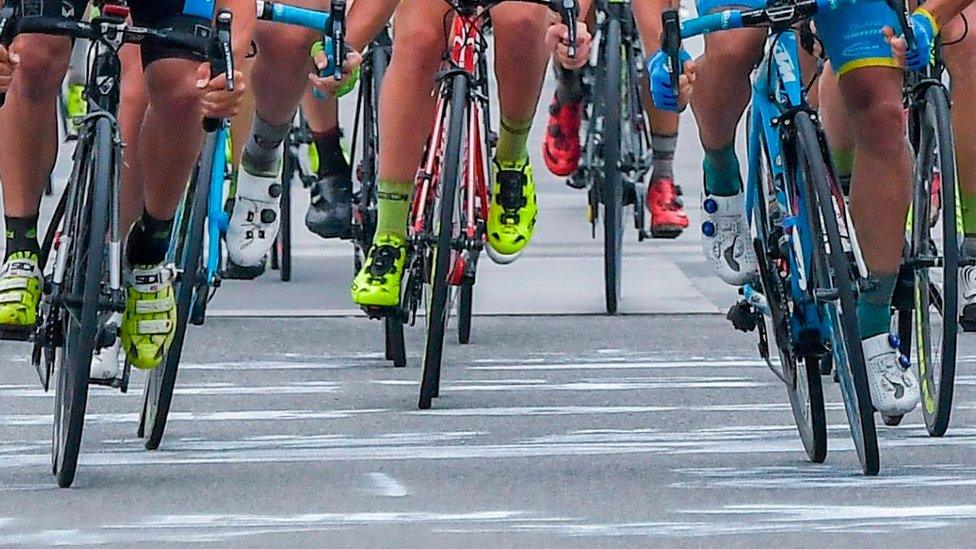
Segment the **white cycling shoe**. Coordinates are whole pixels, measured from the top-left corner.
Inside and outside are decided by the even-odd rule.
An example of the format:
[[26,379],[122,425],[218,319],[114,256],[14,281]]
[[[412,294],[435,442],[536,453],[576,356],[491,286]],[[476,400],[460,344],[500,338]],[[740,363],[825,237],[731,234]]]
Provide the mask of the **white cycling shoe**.
[[868,381],[872,402],[876,410],[887,416],[900,416],[911,412],[918,404],[920,400],[919,384],[911,367],[910,360],[898,351],[899,342],[897,337],[889,334],[880,334],[861,341],[866,365]]
[[967,332],[971,332],[976,331],[976,267],[972,266],[965,266],[960,270],[959,287],[959,304],[961,312],[960,325]]
[[227,250],[230,261],[241,267],[253,267],[261,265],[276,239],[280,226],[281,162],[274,173],[260,174],[252,174],[242,165],[238,173],[233,208],[226,237]]
[[703,217],[702,228],[702,246],[706,258],[720,278],[728,284],[735,286],[745,285],[756,277],[757,261],[750,231],[745,215],[743,192],[727,197],[706,195],[702,202]]

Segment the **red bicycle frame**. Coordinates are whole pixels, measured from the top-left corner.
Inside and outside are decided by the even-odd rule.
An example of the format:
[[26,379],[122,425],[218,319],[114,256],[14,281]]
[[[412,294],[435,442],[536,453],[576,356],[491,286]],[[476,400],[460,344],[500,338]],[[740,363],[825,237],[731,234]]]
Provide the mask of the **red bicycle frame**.
[[[465,145],[461,152],[461,178],[459,182],[460,210],[463,222],[460,232],[467,244],[461,251],[454,250],[449,284],[460,285],[466,272],[472,249],[481,249],[485,240],[484,229],[490,204],[488,191],[489,169],[487,147],[488,124],[487,118],[487,97],[470,94],[465,112],[468,119]],[[441,188],[440,171],[445,149],[450,111],[450,94],[446,84],[450,79],[444,78],[441,83],[436,104],[436,116],[422,167],[416,179],[417,191],[412,207],[411,235],[418,235],[431,232],[425,211],[439,194]],[[447,73],[454,74],[461,70],[468,74],[473,89],[477,89],[477,83],[487,76],[479,73],[484,66],[481,62],[484,24],[486,20],[478,13],[455,15],[449,41],[450,51]]]

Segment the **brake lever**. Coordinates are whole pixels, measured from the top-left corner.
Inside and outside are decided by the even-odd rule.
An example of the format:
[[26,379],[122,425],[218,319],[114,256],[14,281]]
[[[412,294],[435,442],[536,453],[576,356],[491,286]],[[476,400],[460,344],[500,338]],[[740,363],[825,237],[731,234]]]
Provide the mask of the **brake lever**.
[[333,75],[336,80],[341,80],[345,56],[348,50],[345,43],[346,23],[346,0],[332,0],[330,10],[330,15],[332,27],[331,37],[333,41]]
[[671,9],[662,12],[662,23],[663,27],[662,36],[662,49],[669,58],[671,69],[670,77],[673,90],[677,94],[680,84],[680,76],[683,72],[683,65],[680,54],[681,48],[680,22],[678,11]]
[[577,0],[553,0],[554,9],[561,17],[568,30],[568,42],[567,46],[569,59],[575,59],[577,51],[578,22],[579,8]]
[[[211,79],[215,78],[221,74],[226,74],[226,91],[234,91],[235,87],[233,50],[232,45],[231,29],[233,16],[229,10],[222,10],[217,16],[214,35],[211,41],[208,54],[211,66]],[[219,130],[222,120],[214,118],[206,118],[203,122],[203,129],[208,132],[213,132]]]
[[886,0],[886,2],[895,13],[901,26],[903,35],[906,42],[906,46],[909,51],[915,49],[916,43],[914,32],[908,20],[908,12],[905,3],[901,0]]

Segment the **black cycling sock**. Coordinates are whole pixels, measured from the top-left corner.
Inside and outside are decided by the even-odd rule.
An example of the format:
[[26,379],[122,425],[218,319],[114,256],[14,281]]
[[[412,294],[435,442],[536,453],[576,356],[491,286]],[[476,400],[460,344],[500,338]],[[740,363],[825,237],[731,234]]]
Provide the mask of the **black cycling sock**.
[[39,254],[39,247],[37,236],[38,215],[26,217],[17,217],[5,216],[5,251],[4,262],[11,257],[14,253],[23,252],[28,252],[35,255]]
[[341,140],[343,131],[337,126],[323,132],[311,132],[319,157],[319,163],[318,174],[320,178],[330,175],[340,175],[348,178],[351,177],[351,168],[342,149]]
[[554,69],[557,80],[557,87],[555,95],[557,103],[561,105],[577,103],[583,100],[583,90],[582,71],[566,69],[557,63],[554,63]]
[[173,219],[165,220],[156,219],[144,210],[142,217],[133,224],[126,241],[126,258],[129,266],[144,265],[158,265],[164,261],[168,249],[173,226]]

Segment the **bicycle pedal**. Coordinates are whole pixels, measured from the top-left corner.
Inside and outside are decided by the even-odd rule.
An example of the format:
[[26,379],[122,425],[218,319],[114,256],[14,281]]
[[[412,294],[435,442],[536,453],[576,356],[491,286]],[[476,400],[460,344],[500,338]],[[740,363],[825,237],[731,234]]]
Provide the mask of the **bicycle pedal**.
[[738,302],[730,308],[726,316],[727,320],[731,321],[735,329],[742,332],[747,333],[755,331],[760,320],[759,313],[747,302],[743,300]]
[[399,315],[400,312],[399,307],[364,306],[362,305],[362,310],[367,314],[368,318],[375,320],[382,320],[389,317],[393,317]]
[[35,330],[35,326],[30,326],[16,327],[10,326],[4,327],[0,327],[0,340],[5,341],[15,341],[26,342],[31,341]]

